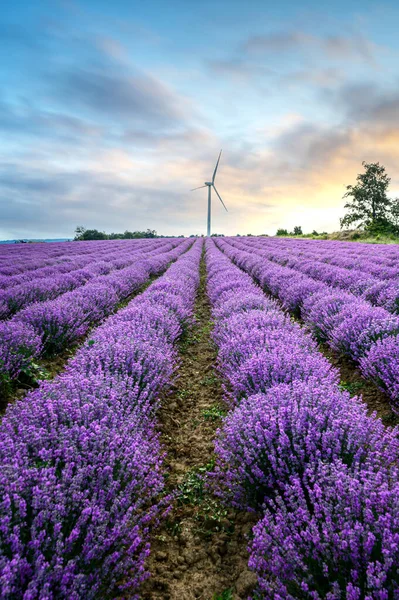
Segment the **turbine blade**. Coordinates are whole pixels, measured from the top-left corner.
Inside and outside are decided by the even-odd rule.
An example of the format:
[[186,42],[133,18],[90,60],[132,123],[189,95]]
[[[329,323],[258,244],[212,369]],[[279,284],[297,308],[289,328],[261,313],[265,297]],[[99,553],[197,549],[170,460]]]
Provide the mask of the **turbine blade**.
[[208,186],[204,185],[202,186],[200,186],[196,188],[190,190],[190,191],[194,191],[198,189],[200,189]]
[[221,150],[216,164],[212,180],[212,183],[214,183],[215,178],[219,163],[221,154],[222,152],[222,150]]
[[213,184],[212,188],[213,187],[216,193],[220,200],[226,211],[227,213],[228,211],[224,203],[215,186]]

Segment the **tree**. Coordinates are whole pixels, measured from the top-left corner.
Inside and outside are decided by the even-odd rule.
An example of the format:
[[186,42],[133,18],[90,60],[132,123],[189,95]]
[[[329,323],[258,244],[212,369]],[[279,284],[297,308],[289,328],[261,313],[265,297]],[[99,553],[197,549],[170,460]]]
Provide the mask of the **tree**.
[[295,226],[293,231],[293,235],[303,235],[302,227],[300,226]]
[[395,231],[399,231],[399,198],[395,198],[395,199],[391,201],[391,218],[393,226],[395,230]]
[[105,232],[101,232],[95,229],[86,229],[82,226],[78,226],[75,231],[75,236],[74,241],[91,240],[104,240],[109,238]]
[[77,226],[75,230],[75,238],[73,239],[78,240],[83,239],[82,235],[83,236],[86,230],[85,227],[81,226]]
[[277,236],[288,236],[288,232],[287,229],[283,229],[281,228],[277,230],[276,235]]
[[351,185],[346,186],[346,192],[342,198],[349,198],[345,205],[348,212],[340,221],[341,227],[357,224],[356,228],[375,229],[387,229],[392,223],[392,216],[390,213],[392,202],[387,196],[387,191],[390,181],[384,167],[378,163],[367,163],[363,160],[362,164],[366,172],[357,175],[357,184],[353,186]]

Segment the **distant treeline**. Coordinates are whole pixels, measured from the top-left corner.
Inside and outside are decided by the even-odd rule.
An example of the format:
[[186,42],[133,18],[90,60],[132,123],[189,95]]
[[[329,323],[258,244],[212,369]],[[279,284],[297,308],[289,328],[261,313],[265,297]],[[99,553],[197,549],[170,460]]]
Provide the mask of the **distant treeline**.
[[[185,237],[184,235],[176,236],[166,236],[158,234],[155,230],[137,231],[131,232],[127,230],[123,233],[112,233],[108,234],[103,231],[99,231],[95,229],[87,229],[81,226],[78,226],[75,231],[74,241],[106,240],[125,239],[152,238],[166,238]],[[224,234],[214,233],[210,237],[224,237]],[[186,237],[194,238],[199,237],[204,237],[204,235],[198,235],[192,234]],[[253,236],[249,232],[246,236]],[[262,236],[267,236],[267,234],[259,234]],[[240,238],[240,234],[236,235]],[[245,237],[242,234],[241,237]]]
[[311,231],[313,232],[309,234],[304,234],[301,226],[295,226],[293,230],[293,231],[290,232],[286,229],[282,228],[278,229],[275,235],[284,237],[285,236],[298,236],[309,237],[326,236],[329,234],[326,232],[322,232],[320,233],[315,230]]
[[154,230],[147,229],[146,231],[134,231],[132,232],[127,230],[123,233],[112,233],[108,234],[103,231],[99,231],[95,229],[87,229],[81,226],[78,226],[75,231],[75,236],[74,241],[104,240],[126,239],[149,238],[177,237],[175,236],[164,236],[160,235]]

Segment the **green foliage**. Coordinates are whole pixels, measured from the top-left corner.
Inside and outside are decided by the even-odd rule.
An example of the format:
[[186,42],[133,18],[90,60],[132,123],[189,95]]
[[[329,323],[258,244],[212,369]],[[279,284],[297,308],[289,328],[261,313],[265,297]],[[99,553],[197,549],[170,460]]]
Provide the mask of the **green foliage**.
[[226,415],[226,411],[220,407],[218,406],[214,406],[208,409],[203,409],[202,414],[205,420],[208,420],[215,421],[225,416]]
[[178,486],[179,493],[178,497],[181,503],[186,504],[192,504],[194,505],[202,502],[205,495],[205,487],[206,473],[214,468],[214,461],[210,461],[208,464],[193,469],[187,472],[184,481]]
[[218,380],[216,376],[214,375],[208,375],[206,376],[200,380],[200,384],[206,386],[211,386],[215,384]]
[[357,177],[357,185],[346,185],[346,192],[342,198],[349,198],[345,205],[347,212],[344,217],[340,220],[341,228],[354,225],[358,228],[362,228],[368,231],[372,235],[377,235],[385,233],[394,233],[398,231],[399,219],[399,199],[392,200],[388,198],[387,193],[388,187],[391,180],[388,176],[384,167],[378,163],[367,163],[363,160],[364,173],[360,173]]
[[222,592],[223,593],[218,594],[214,594],[213,599],[214,600],[233,600],[233,593],[231,589],[227,589]]
[[7,373],[5,372],[1,372],[0,370],[0,401],[4,400],[10,395],[12,387],[11,386],[11,380]]
[[137,231],[131,232],[127,230],[123,233],[116,233],[106,234],[105,232],[101,232],[95,229],[86,229],[82,226],[78,226],[75,231],[75,236],[74,241],[106,240],[123,239],[153,238],[162,237],[164,236],[158,236],[157,231],[148,229],[145,231]]
[[95,229],[86,229],[82,226],[78,226],[75,231],[75,236],[74,241],[104,240],[109,238],[105,232],[101,232]]
[[293,231],[293,235],[303,235],[302,227],[300,226],[295,226]]
[[352,396],[356,395],[362,388],[363,386],[364,385],[360,382],[343,382],[345,381],[341,382],[339,386],[341,390],[344,390],[348,392]]
[[50,379],[52,374],[46,369],[37,363],[31,360],[30,364],[23,368],[21,372],[33,382],[36,383],[43,380]]
[[277,230],[276,235],[277,236],[288,236],[288,232],[287,229],[283,229],[281,228]]
[[190,397],[190,391],[184,387],[176,392],[177,397],[182,400],[186,399]]

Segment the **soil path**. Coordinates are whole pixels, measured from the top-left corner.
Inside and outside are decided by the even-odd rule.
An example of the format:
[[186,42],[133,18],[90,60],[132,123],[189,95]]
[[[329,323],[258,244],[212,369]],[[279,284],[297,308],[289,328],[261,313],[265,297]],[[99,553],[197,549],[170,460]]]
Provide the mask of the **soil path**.
[[247,536],[256,520],[253,515],[226,509],[208,490],[204,482],[204,474],[212,468],[213,454],[213,439],[222,417],[226,413],[221,382],[215,375],[216,351],[211,339],[211,314],[206,292],[206,269],[203,257],[200,265],[201,281],[195,309],[196,324],[185,334],[180,343],[180,363],[177,382],[172,394],[166,397],[158,414],[161,437],[167,453],[165,468],[168,473],[168,491],[179,492],[168,520],[155,533],[152,540],[148,568],[152,575],[143,587],[141,597],[145,599],[184,600],[198,599],[211,600],[236,600],[247,597],[256,581],[256,577],[247,569]]

